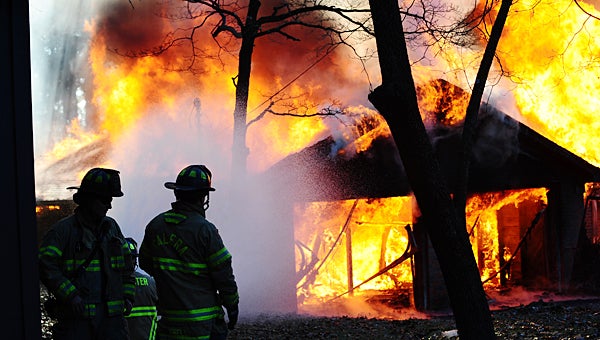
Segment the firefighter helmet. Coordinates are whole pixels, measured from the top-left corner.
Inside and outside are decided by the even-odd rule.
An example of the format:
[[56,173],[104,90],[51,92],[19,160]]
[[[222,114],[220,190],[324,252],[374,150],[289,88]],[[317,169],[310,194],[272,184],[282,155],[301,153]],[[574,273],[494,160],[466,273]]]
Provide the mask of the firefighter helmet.
[[121,186],[119,174],[119,171],[113,169],[101,168],[94,168],[89,170],[83,178],[79,187],[73,186],[66,189],[78,189],[77,193],[89,193],[107,197],[121,197],[125,194],[121,191]]
[[125,240],[129,250],[130,255],[137,257],[138,256],[137,243],[133,238],[129,237],[128,236]]
[[211,186],[212,173],[205,165],[190,165],[179,172],[175,182],[168,182],[164,183],[164,186],[169,189],[185,191],[216,191]]

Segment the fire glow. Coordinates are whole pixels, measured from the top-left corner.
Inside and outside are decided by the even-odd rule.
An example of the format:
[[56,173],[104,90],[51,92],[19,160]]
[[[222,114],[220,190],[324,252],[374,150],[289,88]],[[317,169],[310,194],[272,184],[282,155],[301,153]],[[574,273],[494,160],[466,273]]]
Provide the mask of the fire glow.
[[[108,147],[116,144],[135,126],[145,119],[160,116],[183,125],[200,124],[219,135],[218,145],[223,145],[224,154],[231,143],[233,120],[232,116],[235,100],[235,79],[237,60],[227,53],[219,53],[217,45],[203,44],[203,53],[219,57],[205,58],[195,65],[195,72],[187,72],[189,65],[186,47],[174,48],[162,54],[139,57],[128,57],[124,55],[141,43],[133,39],[154,41],[178,29],[175,22],[156,16],[154,12],[165,12],[175,10],[166,3],[154,11],[145,8],[149,3],[137,4],[134,12],[120,4],[105,17],[87,21],[85,31],[90,35],[89,64],[93,86],[89,91],[91,98],[86,105],[87,116],[83,118],[86,127],[77,119],[73,121],[68,137],[54,145],[48,153],[54,161],[65,155],[64,150],[72,151],[95,142],[104,137],[110,140]],[[319,117],[302,119],[268,115],[249,126],[247,144],[251,151],[249,165],[251,171],[262,171],[284,156],[301,149],[326,133],[327,127]],[[271,50],[279,47],[279,43],[265,41],[263,49],[255,51],[252,81],[253,90],[249,92],[248,113],[248,122],[260,115],[269,102],[279,100],[268,96],[285,86],[287,79],[275,71],[286,69],[287,74],[302,71],[302,62],[292,66],[282,57],[280,63],[272,59]],[[303,81],[297,81],[290,85],[286,105],[303,108],[306,113],[316,112],[327,99],[325,84],[316,77],[305,76]],[[306,47],[291,53],[288,57],[302,58],[312,52]],[[200,40],[213,40],[207,30],[198,33]],[[318,69],[333,67],[327,58]],[[310,47],[315,38],[308,36],[305,45]],[[129,34],[133,30],[143,31],[133,38]]]
[[[210,142],[224,154],[230,154],[235,98],[235,59],[225,53],[220,60],[203,58],[200,74],[176,71],[186,67],[187,60],[173,53],[135,58],[128,58],[107,50],[119,33],[107,24],[108,20],[89,21],[86,29],[90,36],[89,62],[91,82],[86,123],[76,120],[71,121],[67,136],[44,155],[52,160],[60,160],[75,150],[106,139],[105,147],[116,145],[141,121],[159,115],[180,125],[200,124],[220,139]],[[600,36],[600,22],[591,19],[568,0],[554,2],[520,1],[514,4],[499,46],[498,57],[515,82],[511,84],[516,106],[514,115],[520,115],[524,123],[592,164],[600,165],[599,135],[600,123],[594,110],[598,107],[598,74],[600,47],[593,38]],[[405,227],[413,225],[415,211],[412,197],[385,198],[299,204],[295,206],[294,236],[296,243],[297,300],[299,311],[310,311],[313,306],[326,304],[333,299],[368,295],[372,292],[410,289],[413,278],[411,259],[366,282],[372,275],[402,256],[410,241]],[[324,118],[295,118],[266,116],[248,129],[249,167],[251,172],[260,172],[287,155],[298,151],[324,136],[333,135],[345,145],[336,152],[348,156],[366,150],[375,137],[389,134],[386,124],[366,102],[367,81],[340,77],[338,68],[328,73],[327,68],[343,62],[340,55],[333,55],[329,63],[320,66],[320,72],[307,79],[303,78],[290,87],[294,104],[315,111],[328,100],[327,90],[348,82],[364,90],[364,104],[346,108],[349,117],[357,118],[346,131]],[[546,188],[485,194],[471,197],[467,205],[467,225],[482,278],[488,290],[499,287],[500,256],[506,261],[519,250],[499,248],[496,212],[501,208],[528,200],[546,202]],[[257,48],[248,108],[249,120],[259,115],[266,98],[284,86],[290,73],[302,70],[291,60],[297,57],[291,49],[283,52],[279,62],[270,59],[277,44],[271,46],[267,42]],[[467,92],[445,93],[447,89],[429,85],[420,88],[419,103],[426,123],[436,120],[427,115],[443,104],[444,124],[450,126],[461,125],[469,98]],[[161,27],[152,35],[159,36],[176,28],[166,21],[152,22],[143,24],[145,28]],[[593,7],[582,4],[591,14],[600,15]],[[112,167],[108,156],[105,166]],[[208,31],[202,39],[210,40]]]
[[600,69],[600,62],[597,57],[600,53],[600,23],[597,19],[600,14],[594,7],[583,2],[578,2],[585,10],[596,18],[590,17],[571,1],[536,1],[530,0],[514,2],[498,49],[503,65],[508,65],[510,73],[518,86],[513,87],[517,107],[529,126],[541,134],[597,166],[600,165],[600,137],[596,132],[600,127],[600,122],[597,118],[596,108],[600,106],[600,99],[597,94],[599,87],[598,73]]
[[[537,131],[594,164],[600,164],[600,157],[596,147],[600,142],[594,131],[600,127],[592,108],[600,106],[595,95],[598,84],[595,70],[600,66],[598,60],[590,59],[598,54],[598,43],[589,37],[600,36],[600,24],[567,1],[552,2],[551,6],[544,2],[532,4],[526,1],[515,3],[498,50],[503,63],[522,86],[513,85],[519,114]],[[74,120],[68,137],[53,146],[49,153],[57,160],[75,145],[86,145],[107,133],[112,144],[147,115],[158,113],[187,124],[194,100],[200,98],[205,116],[203,122],[220,131],[224,139],[221,144],[229,145],[230,141],[235,88],[232,80],[225,75],[234,73],[235,59],[225,57],[222,61],[208,59],[202,60],[203,74],[195,75],[175,70],[185,68],[185,60],[173,57],[173,53],[139,58],[126,58],[106,50],[106,46],[113,46],[115,41],[106,41],[107,35],[114,39],[118,32],[106,33],[111,27],[92,21],[85,28],[92,37],[89,60],[93,76],[93,97],[88,110],[94,112],[95,127],[81,128]],[[290,119],[267,116],[255,127],[251,127],[248,136],[249,150],[261,150],[260,154],[250,152],[250,166],[255,170],[263,170],[277,160],[306,146],[328,130],[321,119]],[[286,81],[257,62],[249,104],[249,120],[257,114],[255,110],[264,102],[266,93],[274,93]],[[295,104],[315,109],[324,101],[323,88],[327,81],[316,86],[317,77],[304,83],[300,81],[293,84],[291,97],[297,97]],[[464,114],[467,96],[460,101],[446,103],[448,122],[454,124],[460,122]],[[164,34],[167,30],[163,19],[154,35]],[[423,112],[427,112],[429,100],[420,100]],[[590,13],[600,15],[592,6],[585,6]],[[553,31],[552,35],[538,35],[540,31]],[[257,52],[257,59],[269,57]],[[533,42],[537,44],[522,44],[523,39]],[[367,109],[349,107],[349,111]],[[432,98],[423,92],[421,98]],[[286,141],[277,144],[271,141]]]
[[[298,298],[300,304],[314,302],[320,299],[332,298],[350,291],[354,288],[353,282],[359,284],[400,256],[408,244],[408,238],[404,227],[411,224],[412,218],[411,197],[397,197],[387,199],[355,200],[336,202],[319,202],[310,204],[306,207],[297,207],[295,215],[298,222],[295,227],[295,237],[297,244],[297,273],[304,273],[298,284]],[[399,283],[411,281],[409,261],[401,265],[365,284],[361,289],[374,290],[395,289]],[[352,277],[348,278],[348,271],[352,271]]]
[[[413,280],[411,260],[403,262],[362,285],[365,281],[395,260],[401,257],[410,242],[404,227],[413,225],[413,197],[391,197],[393,198],[352,200],[336,202],[318,202],[297,206],[295,214],[296,220],[295,230],[296,248],[296,268],[299,275],[298,292],[299,310],[304,310],[347,294],[353,295],[368,294],[372,291],[410,290]],[[521,201],[528,201],[547,203],[546,188],[533,189],[475,195],[467,201],[467,223],[474,254],[479,254],[478,259],[482,280],[486,281],[486,289],[499,288],[499,271],[500,273],[497,210],[509,205],[518,206]],[[515,253],[519,249],[512,249]]]

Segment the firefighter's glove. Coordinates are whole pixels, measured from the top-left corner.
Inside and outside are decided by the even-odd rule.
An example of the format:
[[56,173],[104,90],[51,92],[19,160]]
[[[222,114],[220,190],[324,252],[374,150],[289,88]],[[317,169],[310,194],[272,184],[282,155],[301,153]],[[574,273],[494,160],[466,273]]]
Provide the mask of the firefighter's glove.
[[238,305],[231,305],[233,306],[226,307],[227,311],[228,320],[229,320],[227,325],[229,330],[233,330],[234,329],[236,325],[238,320],[239,310]]
[[130,315],[133,307],[133,303],[131,300],[127,299],[125,299],[124,304],[124,316],[126,316]]
[[71,308],[75,316],[76,315],[83,315],[85,310],[85,307],[82,299],[79,295],[75,295],[71,300],[70,305],[71,303]]

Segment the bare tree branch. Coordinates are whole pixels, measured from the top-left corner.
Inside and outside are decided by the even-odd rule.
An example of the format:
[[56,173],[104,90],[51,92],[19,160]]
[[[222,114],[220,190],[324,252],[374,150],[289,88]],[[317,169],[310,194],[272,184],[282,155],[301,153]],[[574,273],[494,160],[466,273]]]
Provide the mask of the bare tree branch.
[[582,11],[586,14],[592,18],[597,19],[595,20],[600,20],[600,18],[592,14],[586,10],[582,7],[578,0],[574,0],[574,2],[580,9]]
[[[280,98],[274,99],[286,88],[322,60],[340,45],[348,46],[360,60],[364,73],[368,77],[364,61],[377,55],[375,49],[361,52],[352,46],[359,41],[372,38],[374,33],[370,7],[367,1],[346,0],[334,6],[321,0],[289,0],[271,8],[267,11],[259,11],[262,4],[259,0],[236,1],[200,0],[187,0],[184,7],[179,6],[179,13],[160,13],[164,16],[177,21],[177,25],[159,45],[145,50],[124,53],[130,57],[162,54],[173,48],[188,49],[183,55],[184,64],[176,65],[182,70],[198,72],[202,65],[199,61],[205,58],[221,59],[225,52],[238,59],[238,74],[233,80],[236,90],[236,101],[234,113],[234,153],[239,152],[248,155],[245,145],[246,129],[267,114],[306,117],[322,115],[331,115],[333,111],[328,110],[299,112]],[[286,40],[297,42],[303,39],[302,32],[313,31],[322,33],[320,41],[314,48],[317,55],[314,62],[258,107],[268,102],[268,107],[248,122],[248,102],[252,53],[256,40],[268,36],[281,37]],[[414,51],[421,51],[422,55],[416,57],[417,61],[425,58],[433,46],[447,43],[468,45],[473,43],[479,17],[470,17],[466,20],[455,20],[458,9],[450,5],[446,6],[424,0],[415,0],[398,9],[404,23],[406,40],[417,47]],[[201,32],[210,34],[219,52],[203,50],[204,44],[199,44]],[[245,158],[232,168],[245,169]]]

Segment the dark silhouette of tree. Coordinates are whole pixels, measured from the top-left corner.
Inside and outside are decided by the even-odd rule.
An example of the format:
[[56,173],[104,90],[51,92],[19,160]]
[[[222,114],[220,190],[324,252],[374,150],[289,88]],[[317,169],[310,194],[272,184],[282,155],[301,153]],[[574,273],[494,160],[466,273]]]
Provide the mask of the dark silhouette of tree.
[[451,191],[444,179],[420,113],[414,81],[412,75],[404,31],[397,1],[370,0],[382,78],[382,84],[369,95],[369,99],[387,121],[397,146],[410,183],[414,193],[443,274],[457,326],[461,339],[492,339],[496,337],[487,301],[475,259],[471,247],[465,223],[465,208],[468,173],[474,128],[482,96],[497,45],[512,1],[503,0],[495,21],[479,70],[468,107],[463,128],[463,158],[461,164],[459,186],[455,188],[455,197],[451,197]]

